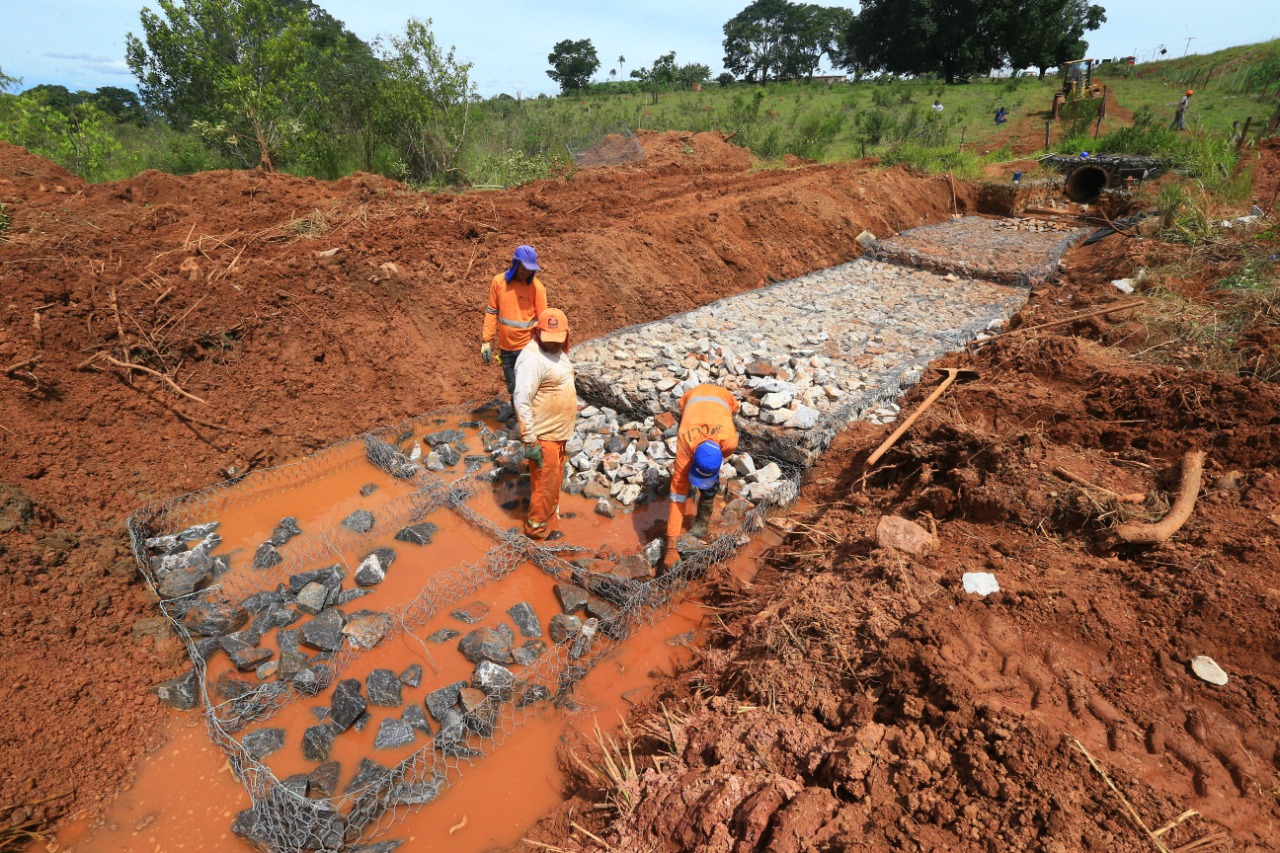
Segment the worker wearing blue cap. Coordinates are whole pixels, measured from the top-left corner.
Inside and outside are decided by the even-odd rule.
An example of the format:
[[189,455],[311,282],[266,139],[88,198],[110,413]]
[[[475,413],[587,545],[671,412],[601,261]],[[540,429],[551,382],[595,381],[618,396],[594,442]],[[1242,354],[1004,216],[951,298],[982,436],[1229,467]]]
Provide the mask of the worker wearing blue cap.
[[682,531],[691,496],[698,495],[696,518],[689,532],[701,539],[706,536],[719,486],[720,469],[726,457],[737,450],[738,435],[733,416],[738,408],[738,402],[728,390],[717,385],[701,384],[689,390],[682,396],[679,404],[681,416],[678,432],[676,458],[672,473],[666,547],[663,562],[664,568],[671,569],[680,558],[675,544]]
[[493,277],[485,313],[480,354],[483,361],[488,365],[493,357],[492,343],[496,335],[508,395],[514,395],[516,359],[532,339],[533,330],[538,324],[538,318],[547,308],[547,299],[544,286],[538,274],[541,270],[535,249],[527,244],[516,247],[509,269]]

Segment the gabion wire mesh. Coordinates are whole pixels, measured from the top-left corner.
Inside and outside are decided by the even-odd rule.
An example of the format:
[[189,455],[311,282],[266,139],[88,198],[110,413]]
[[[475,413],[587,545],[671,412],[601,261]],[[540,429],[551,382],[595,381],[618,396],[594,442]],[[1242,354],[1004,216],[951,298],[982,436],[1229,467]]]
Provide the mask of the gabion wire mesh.
[[[397,489],[377,510],[380,532],[447,514],[491,543],[481,559],[436,570],[410,599],[382,612],[385,631],[370,649],[352,645],[308,659],[305,679],[298,672],[227,693],[226,668],[211,664],[229,634],[208,637],[191,629],[193,619],[217,608],[260,607],[255,620],[272,611],[273,595],[285,602],[294,576],[328,561],[350,568],[351,556],[369,548],[376,535],[335,524],[297,532],[275,549],[280,562],[256,568],[247,549],[231,550],[229,567],[209,584],[184,596],[161,597],[160,608],[173,622],[191,657],[196,687],[211,737],[227,754],[253,805],[238,816],[233,829],[249,842],[271,851],[338,850],[384,833],[411,810],[425,806],[526,723],[557,704],[573,706],[574,685],[640,625],[660,619],[679,603],[690,584],[730,558],[761,527],[772,504],[761,504],[668,573],[641,580],[594,572],[582,566],[584,549],[566,541],[537,543],[476,510],[469,503],[496,480],[518,476],[500,452],[485,468],[458,463],[455,471],[428,471],[410,448],[425,429],[468,422],[468,441],[475,439],[470,408],[430,413],[390,429],[344,441],[303,460],[139,509],[128,521],[131,544],[146,582],[158,593],[164,583],[163,558],[152,545],[187,532],[188,543],[218,538],[203,525],[234,509],[249,506],[339,474],[368,471],[381,488]],[[434,727],[423,717],[430,740],[392,765],[365,758],[345,786],[317,797],[304,779],[275,772],[254,746],[264,724],[294,702],[333,699],[345,676],[398,637],[427,646],[421,635],[439,616],[505,579],[523,566],[552,582],[576,586],[596,601],[604,615],[588,617],[529,664],[515,669],[490,668],[467,683],[482,687],[471,704],[451,703]],[[255,640],[277,639],[287,627],[272,624]],[[794,487],[780,491],[774,503],[795,494]],[[787,473],[797,482],[800,469],[790,466]]]

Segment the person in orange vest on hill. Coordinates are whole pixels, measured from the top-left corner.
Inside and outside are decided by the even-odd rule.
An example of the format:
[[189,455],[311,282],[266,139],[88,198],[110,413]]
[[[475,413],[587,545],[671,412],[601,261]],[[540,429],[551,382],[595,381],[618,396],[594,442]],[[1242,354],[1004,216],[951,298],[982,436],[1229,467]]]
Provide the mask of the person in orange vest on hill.
[[723,387],[710,384],[701,384],[687,391],[680,399],[679,406],[681,415],[678,431],[676,459],[672,473],[669,510],[663,567],[670,570],[679,560],[677,544],[689,506],[689,498],[695,491],[699,494],[696,517],[689,532],[700,538],[706,537],[719,484],[720,471],[724,458],[736,451],[738,444],[738,434],[733,417],[739,406],[733,395]]
[[535,249],[527,244],[516,247],[509,269],[493,277],[485,313],[480,354],[484,363],[489,364],[493,357],[493,342],[496,334],[500,360],[507,389],[514,406],[514,389],[517,357],[532,339],[532,332],[542,312],[548,309],[545,288],[536,275],[540,270]]
[[551,529],[551,522],[558,517],[558,503],[564,471],[564,450],[566,441],[572,437],[577,413],[577,403],[573,367],[568,355],[569,341],[569,326],[564,312],[554,308],[541,311],[530,341],[515,360],[514,405],[524,447],[524,456],[529,462],[531,493],[529,512],[524,528],[525,534],[532,539],[559,538]]

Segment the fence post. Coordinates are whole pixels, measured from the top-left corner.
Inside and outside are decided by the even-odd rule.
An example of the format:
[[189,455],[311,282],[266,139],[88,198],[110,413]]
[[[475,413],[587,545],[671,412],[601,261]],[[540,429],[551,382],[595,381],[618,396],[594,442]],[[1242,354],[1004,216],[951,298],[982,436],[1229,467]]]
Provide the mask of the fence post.
[[1049,152],[1051,145],[1051,121],[1045,121],[1045,150]]
[[959,151],[963,151],[964,146],[967,132],[967,125],[962,130],[959,146]]

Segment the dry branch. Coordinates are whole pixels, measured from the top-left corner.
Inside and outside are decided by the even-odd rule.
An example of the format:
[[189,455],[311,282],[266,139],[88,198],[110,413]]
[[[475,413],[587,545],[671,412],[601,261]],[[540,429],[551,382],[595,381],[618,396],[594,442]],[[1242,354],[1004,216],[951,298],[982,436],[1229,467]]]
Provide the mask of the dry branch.
[[1121,495],[1111,490],[1093,483],[1061,467],[1054,467],[1053,473],[1063,479],[1086,488],[1100,493],[1114,500],[1118,503],[1140,504],[1146,500],[1146,494],[1137,493]]
[[162,380],[182,396],[202,404],[207,404],[207,401],[186,391],[165,374],[144,366],[118,360],[104,352],[101,352],[80,364],[78,368],[83,368],[99,360],[104,360],[113,365],[128,370],[135,370],[152,375]]
[[1069,324],[1084,319],[1103,316],[1138,307],[1145,303],[1141,300],[1137,300],[1108,308],[1076,315],[1072,317],[1058,320],[1034,326],[1021,327],[994,335],[985,339],[972,341],[968,344],[967,349],[971,352],[991,342],[1004,337],[1023,333],[1027,333]]
[[42,355],[37,354],[14,363],[7,367],[3,373],[7,376],[13,376],[17,373],[38,364],[42,359]]
[[1206,454],[1202,451],[1191,451],[1184,456],[1181,482],[1178,495],[1168,514],[1161,521],[1149,524],[1131,523],[1117,527],[1114,532],[1116,541],[1125,544],[1153,545],[1165,542],[1180,529],[1190,516],[1199,494]]

